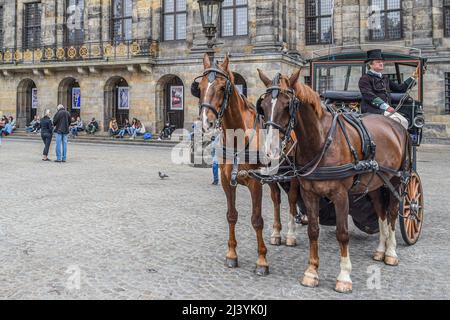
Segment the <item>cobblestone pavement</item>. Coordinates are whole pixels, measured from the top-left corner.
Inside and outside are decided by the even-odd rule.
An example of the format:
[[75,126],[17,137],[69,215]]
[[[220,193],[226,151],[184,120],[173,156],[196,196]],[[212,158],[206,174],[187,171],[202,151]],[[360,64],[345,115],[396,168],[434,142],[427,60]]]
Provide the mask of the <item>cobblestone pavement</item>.
[[[170,149],[142,147],[69,144],[69,160],[66,164],[46,163],[40,160],[41,144],[37,142],[4,140],[0,149],[0,202],[0,298],[13,299],[299,299],[331,298],[336,299],[379,299],[450,298],[450,248],[449,231],[450,147],[422,146],[418,164],[425,189],[426,203],[426,218],[422,237],[416,245],[406,247],[397,229],[398,252],[400,260],[398,268],[372,262],[371,255],[377,245],[377,237],[364,234],[351,225],[350,246],[353,268],[353,294],[339,296],[333,289],[339,266],[338,246],[333,227],[322,227],[320,236],[321,282],[317,289],[302,288],[298,280],[306,267],[308,250],[306,227],[297,228],[298,247],[293,248],[268,246],[269,276],[262,278],[253,274],[257,254],[255,235],[250,223],[250,205],[248,191],[241,187],[238,197],[237,206],[240,214],[237,229],[239,269],[229,269],[224,266],[228,232],[225,216],[225,198],[221,187],[212,187],[210,170],[170,163]],[[273,218],[267,187],[263,207],[265,222],[264,238],[268,244]],[[380,271],[380,289],[373,289],[367,284],[369,277]],[[288,207],[283,195],[283,221],[286,228]],[[161,181],[157,173],[160,169],[171,177]]]

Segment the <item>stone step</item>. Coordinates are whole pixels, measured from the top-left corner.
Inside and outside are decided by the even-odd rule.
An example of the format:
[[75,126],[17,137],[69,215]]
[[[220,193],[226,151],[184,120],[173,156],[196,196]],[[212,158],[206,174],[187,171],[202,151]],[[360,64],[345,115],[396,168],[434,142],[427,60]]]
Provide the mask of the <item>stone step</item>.
[[[74,138],[69,137],[69,143],[86,143],[99,144],[122,145],[149,146],[166,147],[174,147],[182,141],[171,140],[164,140],[160,141],[156,139],[145,140],[141,137],[137,137],[136,139],[132,140],[126,137],[122,139],[107,137],[109,136],[97,136],[79,135],[78,137]],[[2,139],[32,140],[41,140],[40,134],[27,133],[24,131],[17,130],[11,135]]]

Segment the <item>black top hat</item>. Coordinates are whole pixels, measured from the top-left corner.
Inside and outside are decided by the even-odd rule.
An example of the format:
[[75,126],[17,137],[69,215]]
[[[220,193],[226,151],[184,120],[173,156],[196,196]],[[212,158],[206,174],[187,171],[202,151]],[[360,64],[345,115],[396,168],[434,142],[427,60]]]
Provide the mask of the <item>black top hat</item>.
[[375,50],[371,50],[367,51],[367,56],[366,63],[373,60],[384,60],[383,54],[381,49],[373,49]]

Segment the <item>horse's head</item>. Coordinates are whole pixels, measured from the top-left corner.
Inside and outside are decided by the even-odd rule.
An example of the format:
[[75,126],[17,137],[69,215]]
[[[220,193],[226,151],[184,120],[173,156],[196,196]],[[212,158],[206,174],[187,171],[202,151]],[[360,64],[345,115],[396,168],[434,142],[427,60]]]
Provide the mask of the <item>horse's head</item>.
[[258,69],[259,77],[267,88],[266,93],[261,96],[257,103],[257,110],[259,114],[263,116],[266,128],[268,128],[266,139],[264,146],[264,150],[267,157],[272,160],[278,160],[281,155],[282,149],[290,138],[291,131],[293,126],[293,122],[295,118],[295,113],[299,105],[299,101],[296,97],[293,88],[298,79],[300,74],[300,70],[294,73],[290,78],[278,73],[273,80],[266,76],[264,72]]
[[199,77],[200,80],[198,84],[200,104],[200,116],[202,120],[202,126],[204,131],[206,131],[211,127],[211,123],[217,120],[220,121],[228,105],[232,91],[232,87],[234,83],[234,78],[233,74],[229,69],[229,59],[228,54],[221,65],[217,63],[213,66],[212,66],[208,55],[206,53],[203,60],[204,68],[203,76]]

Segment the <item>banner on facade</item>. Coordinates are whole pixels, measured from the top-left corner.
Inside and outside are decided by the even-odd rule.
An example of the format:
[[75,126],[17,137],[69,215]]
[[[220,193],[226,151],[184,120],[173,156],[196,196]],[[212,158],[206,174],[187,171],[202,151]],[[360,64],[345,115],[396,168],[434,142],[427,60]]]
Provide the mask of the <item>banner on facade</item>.
[[124,110],[125,109],[129,109],[129,87],[118,87],[118,109]]
[[37,109],[38,107],[38,101],[37,92],[37,88],[32,88],[32,104],[31,102],[32,109]]
[[74,87],[76,88],[72,88],[72,109],[81,109],[81,92],[80,88]]
[[171,110],[183,110],[184,108],[184,103],[183,99],[184,95],[184,87],[182,86],[171,86],[170,89],[170,106]]

